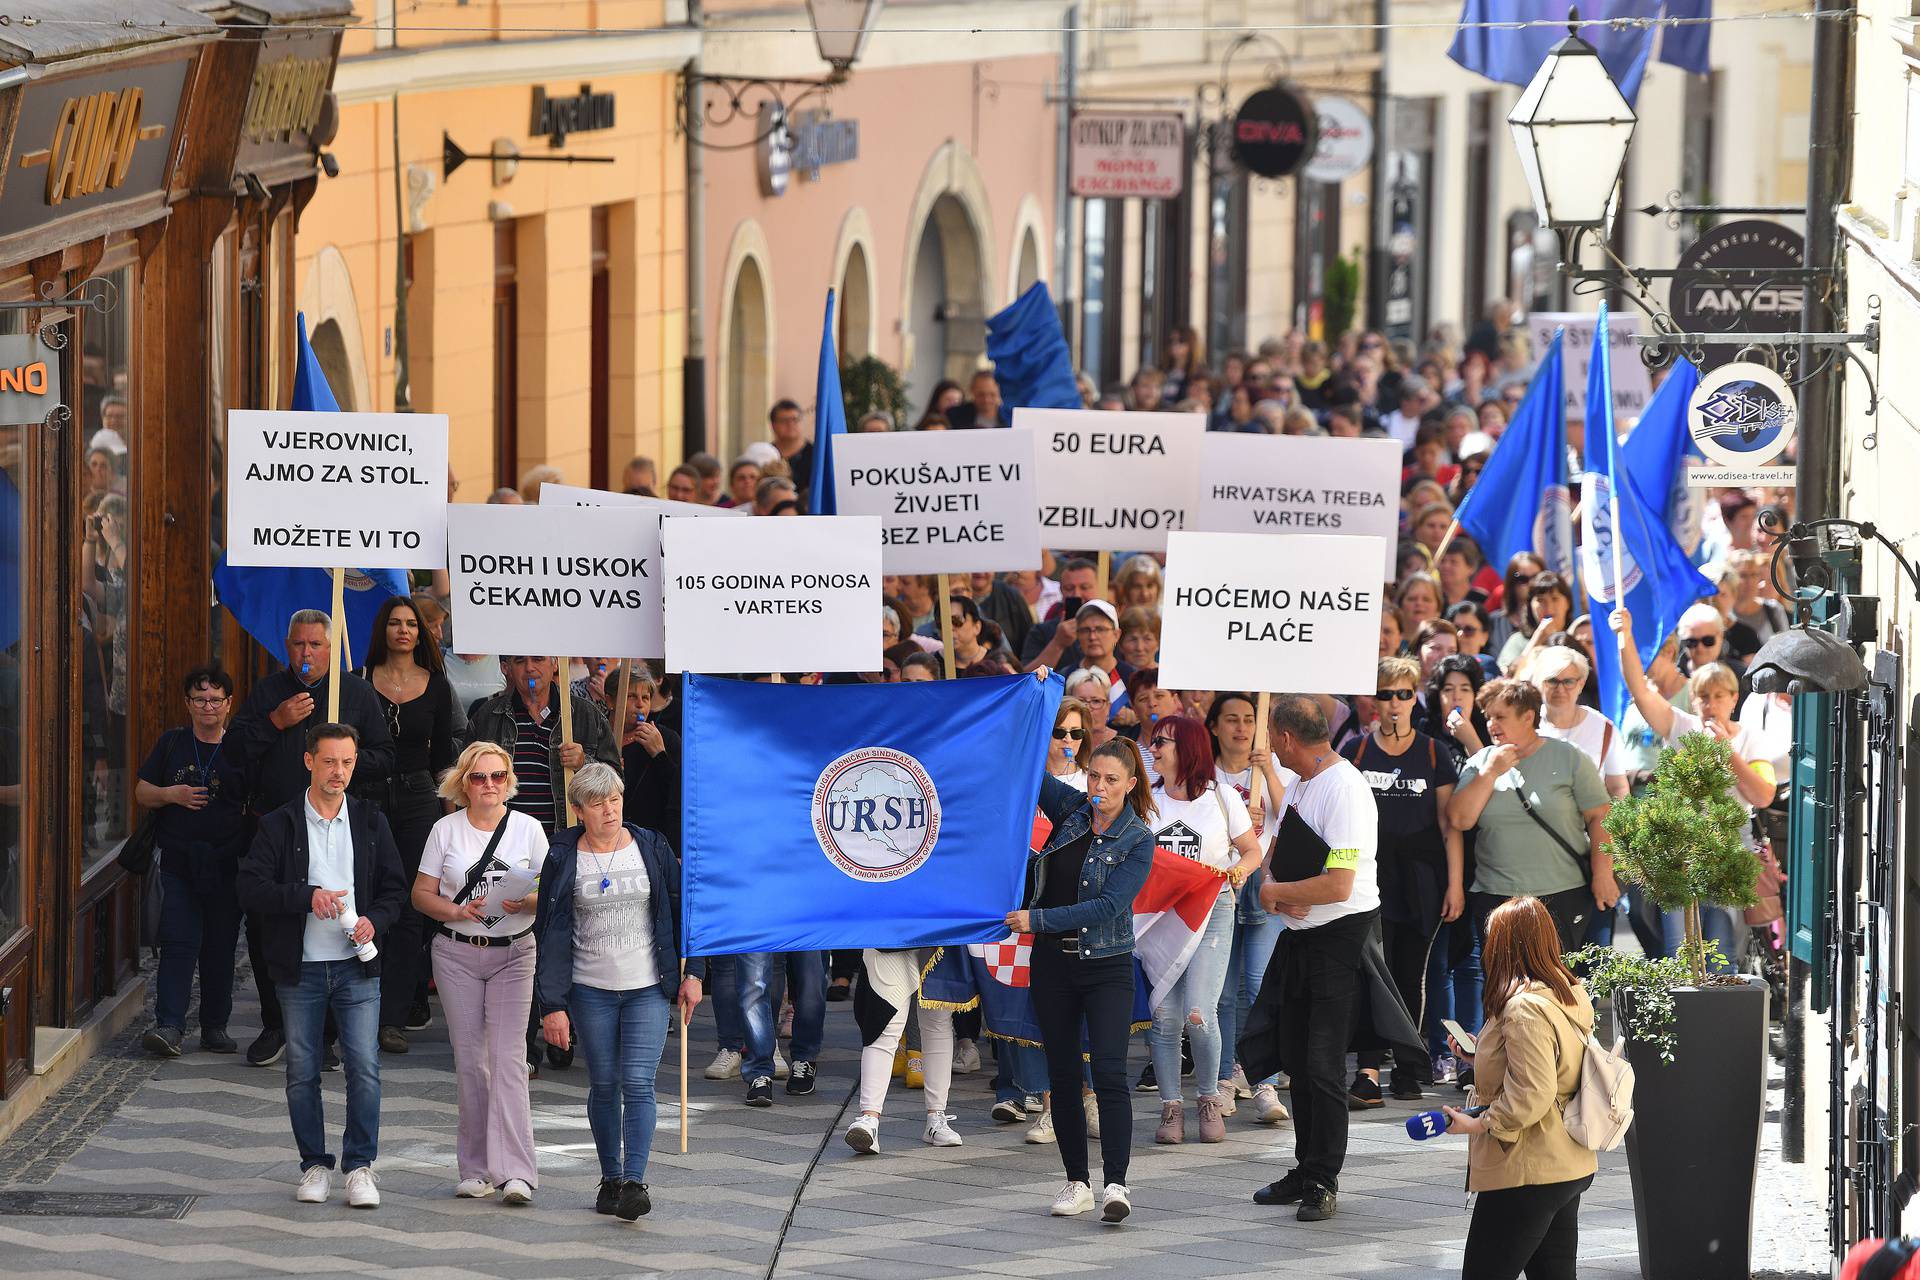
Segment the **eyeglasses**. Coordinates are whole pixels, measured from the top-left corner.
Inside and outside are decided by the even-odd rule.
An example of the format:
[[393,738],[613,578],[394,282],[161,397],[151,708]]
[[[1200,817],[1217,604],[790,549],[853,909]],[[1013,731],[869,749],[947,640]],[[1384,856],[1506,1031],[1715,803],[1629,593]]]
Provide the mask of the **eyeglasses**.
[[479,786],[491,783],[497,786],[504,785],[511,776],[509,770],[496,770],[489,772],[472,772],[467,775],[467,781],[470,785]]
[[204,708],[214,708],[225,704],[228,699],[225,695],[218,697],[193,697],[188,699],[191,706]]
[[1056,740],[1063,739],[1074,741],[1082,741],[1086,735],[1086,730],[1077,728],[1056,728],[1053,732],[1053,736]]
[[1711,636],[1704,636],[1700,637],[1688,637],[1680,639],[1679,643],[1681,647],[1691,650],[1698,648],[1710,648],[1716,646],[1719,642],[1719,637]]
[[1382,700],[1412,701],[1416,695],[1414,690],[1408,689],[1398,689],[1396,690],[1380,690],[1376,692],[1375,699]]
[[1462,625],[1456,624],[1456,630],[1460,636],[1475,636],[1485,634],[1485,629],[1475,624]]
[[1163,736],[1156,736],[1150,740],[1150,747],[1157,748],[1163,746],[1170,746],[1175,745],[1175,741],[1171,737]]
[[1547,679],[1543,682],[1548,688],[1574,688],[1584,683],[1583,679],[1568,677],[1556,677]]

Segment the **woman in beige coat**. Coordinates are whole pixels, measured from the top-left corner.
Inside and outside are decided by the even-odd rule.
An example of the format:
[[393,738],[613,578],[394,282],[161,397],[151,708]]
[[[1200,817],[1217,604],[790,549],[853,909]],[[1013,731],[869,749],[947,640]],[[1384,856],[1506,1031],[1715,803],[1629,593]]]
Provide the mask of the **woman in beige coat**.
[[1568,1280],[1576,1276],[1579,1200],[1597,1172],[1596,1154],[1567,1134],[1561,1109],[1578,1089],[1586,1040],[1595,1020],[1592,1005],[1582,985],[1560,958],[1558,932],[1545,906],[1535,897],[1517,897],[1498,906],[1487,920],[1482,955],[1485,978],[1485,1020],[1475,1045],[1473,1098],[1480,1115],[1447,1107],[1448,1132],[1469,1134],[1469,1191],[1478,1193],[1465,1250],[1462,1280]]

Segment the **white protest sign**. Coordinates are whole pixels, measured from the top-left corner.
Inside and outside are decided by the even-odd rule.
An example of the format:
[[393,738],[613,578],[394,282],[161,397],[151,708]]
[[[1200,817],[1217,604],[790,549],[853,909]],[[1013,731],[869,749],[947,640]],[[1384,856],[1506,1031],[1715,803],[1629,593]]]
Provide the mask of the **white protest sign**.
[[[1527,318],[1533,358],[1540,359],[1549,348],[1556,328],[1565,326],[1566,334],[1563,346],[1566,417],[1573,421],[1585,421],[1588,376],[1597,326],[1597,313],[1535,312]],[[1615,429],[1621,433],[1644,412],[1653,395],[1649,372],[1642,360],[1634,336],[1640,332],[1639,316],[1612,312],[1609,317],[1609,337]]]
[[1162,687],[1336,694],[1371,693],[1375,687],[1381,596],[1379,568],[1385,554],[1377,537],[1176,532],[1169,537],[1159,670]]
[[1012,429],[1033,432],[1042,545],[1058,549],[1165,551],[1169,530],[1193,528],[1193,511],[1198,494],[1199,459],[1206,418],[1201,414],[1016,408]]
[[889,574],[957,573],[1038,569],[1041,563],[1034,483],[1034,438],[1029,432],[984,430],[980,431],[848,434],[835,440],[833,454],[838,512],[845,516],[878,516],[882,522],[882,568]]
[[227,422],[227,561],[241,567],[442,568],[447,564],[445,531],[448,419],[445,415],[231,410]]
[[1316,533],[1375,536],[1383,540],[1384,582],[1395,579],[1393,556],[1397,540],[1402,453],[1400,443],[1391,439],[1287,436],[1213,431],[1202,437],[1199,501],[1196,527],[1203,532]]
[[446,512],[451,593],[462,651],[501,654],[576,654],[620,658],[658,658],[663,652],[657,531],[647,517],[627,509],[542,505],[453,504]]
[[663,522],[662,539],[669,570],[664,593],[666,670],[710,673],[781,671],[877,671],[882,667],[880,626],[881,526],[876,516],[766,518],[740,521],[669,518]]

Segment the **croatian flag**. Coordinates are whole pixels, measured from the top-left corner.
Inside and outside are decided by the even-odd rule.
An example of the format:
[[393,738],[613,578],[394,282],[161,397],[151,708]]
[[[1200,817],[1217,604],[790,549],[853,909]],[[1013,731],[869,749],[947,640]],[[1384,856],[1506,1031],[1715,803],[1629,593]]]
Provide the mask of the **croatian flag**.
[[1156,847],[1150,873],[1133,905],[1135,952],[1151,986],[1150,1007],[1156,1009],[1182,975],[1199,946],[1209,916],[1220,893],[1224,877],[1202,863]]

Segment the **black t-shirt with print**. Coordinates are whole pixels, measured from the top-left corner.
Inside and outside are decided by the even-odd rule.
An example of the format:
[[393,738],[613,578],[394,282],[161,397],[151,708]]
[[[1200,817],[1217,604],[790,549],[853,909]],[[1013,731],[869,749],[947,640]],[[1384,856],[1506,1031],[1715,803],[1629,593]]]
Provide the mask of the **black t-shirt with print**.
[[1428,735],[1415,731],[1412,745],[1397,757],[1381,749],[1371,733],[1347,754],[1374,790],[1380,825],[1380,855],[1383,862],[1390,856],[1415,856],[1444,863],[1444,850],[1436,788],[1458,784],[1458,773],[1450,751]]

